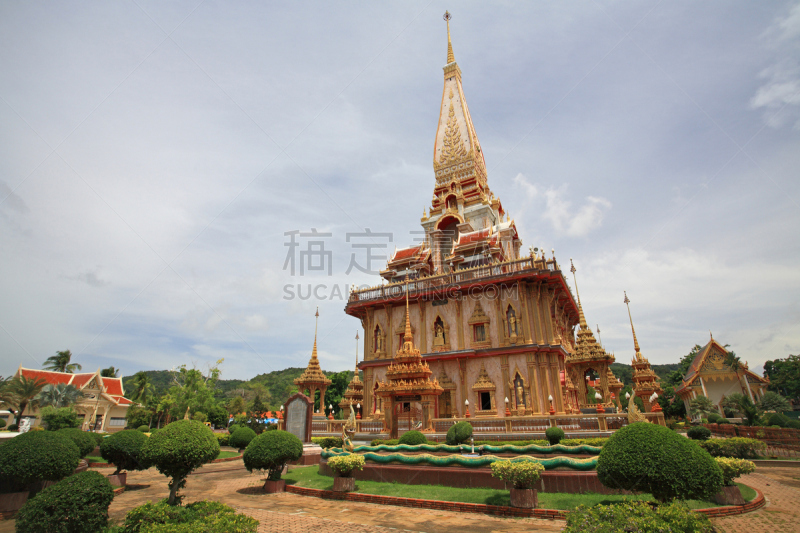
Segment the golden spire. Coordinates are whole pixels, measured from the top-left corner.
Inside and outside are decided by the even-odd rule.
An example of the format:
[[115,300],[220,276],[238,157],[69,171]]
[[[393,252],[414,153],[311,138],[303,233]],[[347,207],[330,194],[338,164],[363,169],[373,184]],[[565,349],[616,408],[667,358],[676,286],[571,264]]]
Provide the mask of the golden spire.
[[318,359],[317,358],[317,335],[318,319],[319,315],[318,310],[318,306],[315,313],[315,335],[313,348],[312,353],[312,360]]
[[449,21],[451,20],[452,16],[447,10],[443,16],[443,18],[447,24],[448,47],[447,56],[447,65],[455,62],[450,35]]
[[355,337],[356,343],[356,359],[355,374],[358,375],[358,347],[359,349],[358,342],[360,337],[359,336],[358,331]]
[[576,276],[575,274],[576,270],[572,261],[572,258],[570,258],[570,262],[571,266],[570,271],[572,272],[576,290],[576,294],[579,312],[579,321],[581,329],[586,329],[588,328],[580,300]]
[[629,306],[630,301],[627,296],[626,291],[623,292],[625,296],[624,301],[628,309],[629,318],[631,325],[633,337],[634,342],[636,359],[641,361],[642,357],[640,351],[640,349],[633,324]]
[[411,331],[409,309],[408,283],[408,278],[406,277],[405,289],[406,297],[406,316],[404,338],[404,342],[413,342],[413,336]]

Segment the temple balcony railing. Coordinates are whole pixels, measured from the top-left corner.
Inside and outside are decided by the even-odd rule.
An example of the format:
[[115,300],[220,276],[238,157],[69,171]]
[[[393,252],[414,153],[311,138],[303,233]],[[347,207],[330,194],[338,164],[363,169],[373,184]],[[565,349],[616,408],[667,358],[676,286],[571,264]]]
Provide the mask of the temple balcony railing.
[[[528,256],[521,259],[511,260],[499,263],[477,266],[421,278],[409,279],[407,284],[409,295],[432,291],[444,291],[472,281],[490,281],[494,278],[501,279],[511,274],[528,273],[554,272],[559,270],[559,266],[554,258],[548,259]],[[348,303],[399,298],[405,295],[406,287],[406,280],[352,291],[349,296]]]
[[[567,414],[477,418],[436,418],[432,420],[434,433],[443,434],[453,425],[460,421],[467,421],[472,425],[474,434],[499,434],[544,433],[549,427],[559,427],[567,433],[595,433],[615,431],[629,424],[627,413],[603,413],[601,414]],[[312,434],[332,434],[341,435],[344,420],[315,420],[312,424]],[[356,434],[386,434],[387,430],[382,419],[356,420]],[[663,413],[659,412],[643,413],[648,422],[666,426]],[[401,434],[416,427],[412,421],[403,419],[398,421],[398,429]]]

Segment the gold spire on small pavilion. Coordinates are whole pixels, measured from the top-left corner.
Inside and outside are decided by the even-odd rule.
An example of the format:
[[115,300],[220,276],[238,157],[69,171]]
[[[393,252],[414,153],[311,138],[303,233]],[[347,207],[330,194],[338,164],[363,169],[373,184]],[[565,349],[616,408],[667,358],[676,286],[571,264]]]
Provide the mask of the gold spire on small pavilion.
[[406,318],[405,322],[404,343],[408,342],[413,344],[413,335],[411,330],[409,310],[408,280],[406,277],[405,291],[406,295]]
[[625,290],[624,292],[624,302],[626,305],[628,310],[629,318],[632,330],[633,337],[635,350],[635,355],[637,360],[641,360],[642,358],[640,351],[640,349],[633,324],[630,310],[629,305],[630,301],[627,295]]
[[332,381],[325,376],[321,369],[317,353],[317,337],[319,313],[317,308],[315,315],[315,333],[312,354],[306,369],[304,371],[299,377],[294,380],[294,383],[299,386],[305,384],[323,384],[327,386]]
[[452,46],[450,34],[449,22],[453,16],[447,10],[443,16],[443,18],[447,24],[448,49],[447,52],[447,65],[455,62]]
[[575,285],[579,314],[579,322],[581,329],[588,329],[588,325],[586,322],[580,299],[579,293],[576,276],[576,269],[573,263],[572,258],[570,258],[570,264],[571,266],[570,271],[572,272]]

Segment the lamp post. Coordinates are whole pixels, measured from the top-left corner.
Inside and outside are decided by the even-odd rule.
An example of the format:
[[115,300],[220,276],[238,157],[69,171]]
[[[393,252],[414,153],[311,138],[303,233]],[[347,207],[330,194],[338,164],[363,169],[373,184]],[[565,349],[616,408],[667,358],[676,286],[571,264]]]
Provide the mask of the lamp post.
[[359,402],[356,407],[357,411],[356,412],[356,419],[360,419],[359,420],[362,418],[360,412],[361,406]]
[[597,404],[598,406],[596,410],[597,413],[604,413],[605,411],[604,407],[602,403],[603,398],[601,394],[598,392],[595,393],[595,398],[598,402]]
[[511,413],[509,407],[509,399],[507,396],[505,399],[505,415],[507,416],[511,416]]
[[661,406],[660,405],[657,401],[658,397],[659,397],[655,391],[650,398],[651,408],[651,412],[661,412],[662,410]]
[[333,412],[333,408],[332,404],[329,404],[329,417],[328,415],[329,420],[333,420],[334,418]]
[[552,395],[549,395],[548,398],[550,404],[549,413],[550,415],[554,415],[555,414],[555,410],[553,406],[553,399]]
[[467,398],[465,401],[465,418],[470,418],[469,406],[469,402]]

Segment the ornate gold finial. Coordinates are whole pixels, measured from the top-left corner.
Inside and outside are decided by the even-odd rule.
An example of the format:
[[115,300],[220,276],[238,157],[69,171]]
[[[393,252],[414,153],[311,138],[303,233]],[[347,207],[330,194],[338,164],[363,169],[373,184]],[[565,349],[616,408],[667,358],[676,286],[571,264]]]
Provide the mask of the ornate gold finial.
[[641,356],[640,349],[633,324],[629,306],[630,301],[627,295],[626,291],[624,291],[624,302],[628,308],[629,318],[631,325],[634,343],[636,359],[641,360]]
[[597,329],[596,329],[598,336],[598,342],[602,345],[601,339],[600,336],[600,331],[599,324],[597,324]]
[[315,313],[315,335],[313,348],[312,353],[312,359],[317,359],[317,339],[318,317],[319,317],[318,306]]
[[413,336],[411,330],[410,322],[409,305],[408,282],[408,276],[406,275],[405,285],[406,301],[406,317],[404,337],[404,342],[413,342]]
[[356,363],[355,370],[356,376],[358,373],[358,354],[359,344],[358,342],[360,337],[359,336],[358,331],[355,337],[356,343]]
[[713,340],[713,334],[710,330],[709,334],[710,332],[710,339]]
[[450,35],[449,21],[451,20],[452,16],[447,10],[443,16],[443,18],[447,24],[448,47],[447,58],[447,65],[455,62]]
[[575,285],[579,314],[579,324],[582,329],[588,329],[588,325],[587,325],[580,300],[579,293],[576,276],[576,269],[574,266],[572,258],[570,258],[570,264],[571,266],[570,271],[572,272]]

